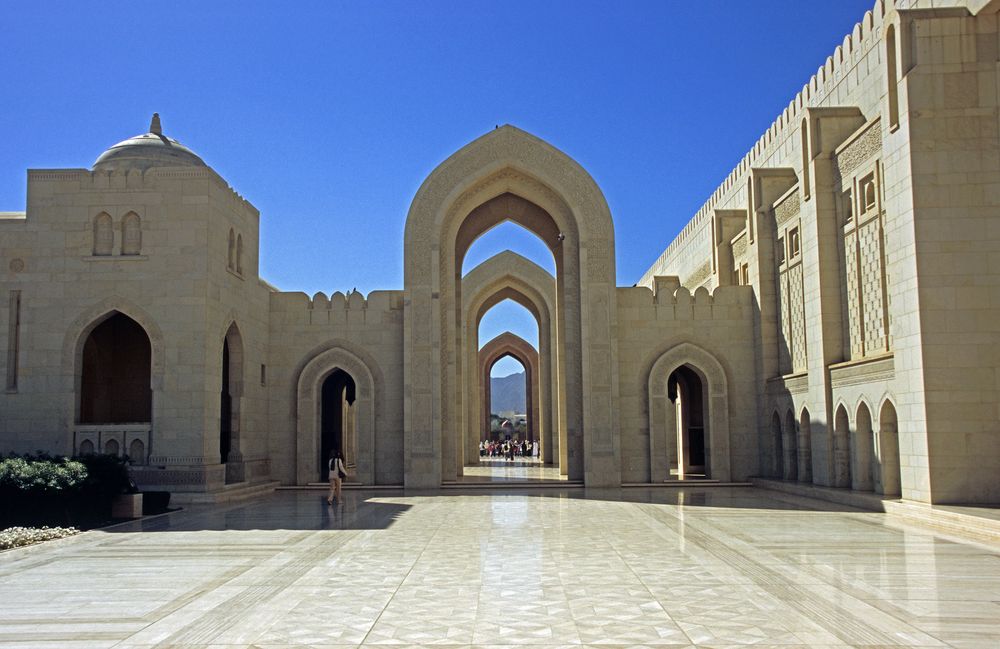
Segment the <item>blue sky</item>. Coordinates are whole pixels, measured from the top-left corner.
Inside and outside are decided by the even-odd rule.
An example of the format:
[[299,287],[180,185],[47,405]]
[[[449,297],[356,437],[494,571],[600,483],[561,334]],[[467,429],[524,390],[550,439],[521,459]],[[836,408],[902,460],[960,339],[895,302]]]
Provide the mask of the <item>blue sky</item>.
[[[151,112],[160,112],[165,133],[191,147],[261,211],[261,276],[284,290],[322,291],[402,288],[402,234],[408,205],[423,179],[448,155],[498,124],[511,123],[552,143],[582,164],[601,186],[615,219],[618,284],[633,284],[874,2],[870,0],[703,0],[696,2],[505,2],[199,2],[3,3],[0,73],[4,88],[0,127],[0,210],[24,210],[26,168],[88,167],[107,146],[147,129]],[[469,257],[481,260],[508,246],[544,264],[544,249],[509,230],[483,239]],[[483,333],[487,340],[506,327],[530,338],[511,308]]]

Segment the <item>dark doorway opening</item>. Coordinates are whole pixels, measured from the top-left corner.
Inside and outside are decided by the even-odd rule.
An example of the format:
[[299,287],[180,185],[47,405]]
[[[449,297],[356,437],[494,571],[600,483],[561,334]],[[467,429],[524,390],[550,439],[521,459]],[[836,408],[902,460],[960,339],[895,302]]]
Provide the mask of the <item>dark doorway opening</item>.
[[703,384],[699,375],[688,366],[682,365],[671,374],[668,381],[668,395],[677,409],[678,445],[678,460],[681,466],[677,467],[677,476],[682,477],[694,477],[707,475],[707,460],[705,428],[705,405]]
[[151,379],[151,345],[147,334],[137,322],[122,313],[117,312],[93,329],[84,343],[81,374],[80,423],[87,424],[151,423],[152,400]]
[[220,416],[220,463],[227,462],[231,449],[232,441],[232,396],[230,392],[230,353],[228,340],[224,340],[222,366],[222,382]]
[[333,449],[339,449],[345,458],[345,465],[351,466],[353,457],[354,416],[353,407],[356,397],[356,385],[351,375],[338,368],[323,381],[321,392],[321,433],[320,474],[323,482],[329,479],[328,460]]

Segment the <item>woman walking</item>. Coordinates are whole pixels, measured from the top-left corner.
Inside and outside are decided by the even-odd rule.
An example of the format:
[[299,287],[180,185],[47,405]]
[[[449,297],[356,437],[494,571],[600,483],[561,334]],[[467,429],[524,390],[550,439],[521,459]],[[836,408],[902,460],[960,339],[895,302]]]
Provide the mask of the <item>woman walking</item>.
[[330,490],[327,499],[327,504],[332,504],[335,497],[340,502],[343,477],[346,477],[346,469],[339,449],[332,449],[328,463]]

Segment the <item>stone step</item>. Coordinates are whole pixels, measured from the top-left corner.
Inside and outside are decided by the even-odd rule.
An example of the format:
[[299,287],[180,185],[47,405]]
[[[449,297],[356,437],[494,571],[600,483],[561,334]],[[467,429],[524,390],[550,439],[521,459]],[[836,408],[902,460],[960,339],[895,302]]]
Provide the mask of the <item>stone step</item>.
[[221,489],[216,491],[199,493],[191,492],[171,492],[170,505],[216,504],[237,502],[257,498],[274,492],[281,485],[277,480],[258,483],[239,483],[226,485]]

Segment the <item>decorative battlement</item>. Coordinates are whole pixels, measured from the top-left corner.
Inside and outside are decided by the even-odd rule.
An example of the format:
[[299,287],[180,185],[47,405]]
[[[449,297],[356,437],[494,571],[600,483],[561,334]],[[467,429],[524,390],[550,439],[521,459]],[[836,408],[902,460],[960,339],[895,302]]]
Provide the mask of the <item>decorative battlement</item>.
[[711,292],[706,287],[699,287],[693,293],[686,287],[679,285],[679,278],[671,276],[656,276],[654,280],[653,288],[642,286],[618,288],[618,303],[620,308],[635,307],[663,307],[667,306],[678,307],[676,313],[680,315],[686,313],[685,308],[691,308],[695,314],[700,313],[712,318],[711,310],[706,311],[703,307],[726,307],[730,306],[745,307],[751,306],[752,290],[749,286],[720,286]]
[[701,228],[711,216],[718,205],[734,188],[743,185],[752,168],[766,166],[765,161],[783,142],[800,128],[799,120],[807,108],[820,104],[841,82],[869,51],[882,41],[886,13],[896,10],[917,9],[918,0],[878,0],[872,10],[867,11],[861,21],[826,60],[736,166],[640,279],[638,284],[648,284],[654,273],[662,271],[664,265],[693,232]]
[[311,297],[302,292],[277,292],[271,294],[270,307],[272,314],[289,314],[291,320],[301,319],[306,322],[319,323],[345,321],[349,318],[353,320],[360,317],[369,321],[373,318],[381,318],[383,314],[395,313],[395,317],[401,318],[403,307],[403,292],[398,290],[394,291],[373,291],[366,296],[357,290],[345,294],[339,291],[335,292],[328,298],[324,292],[318,292]]

